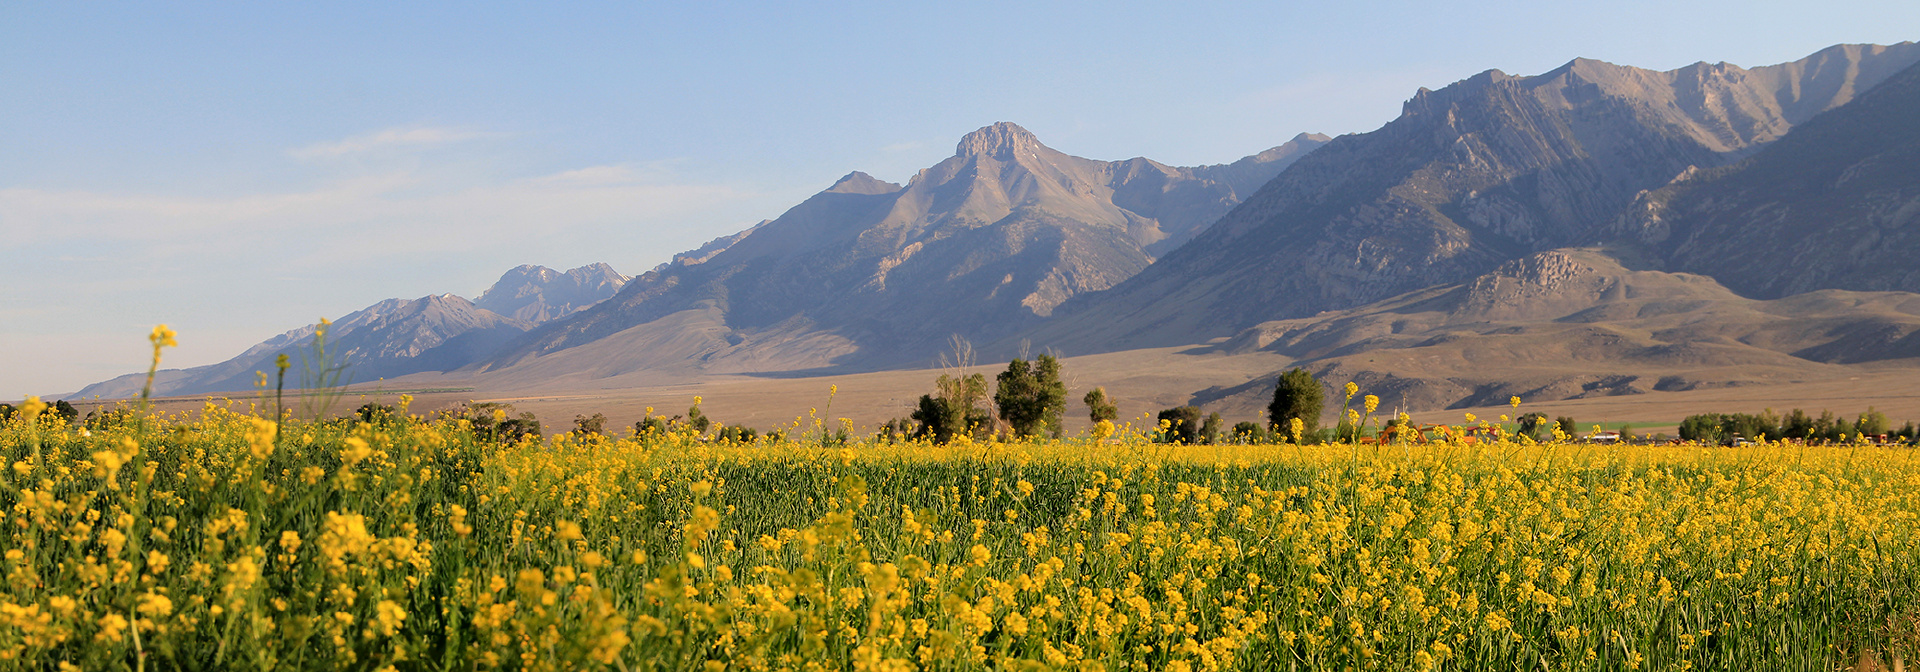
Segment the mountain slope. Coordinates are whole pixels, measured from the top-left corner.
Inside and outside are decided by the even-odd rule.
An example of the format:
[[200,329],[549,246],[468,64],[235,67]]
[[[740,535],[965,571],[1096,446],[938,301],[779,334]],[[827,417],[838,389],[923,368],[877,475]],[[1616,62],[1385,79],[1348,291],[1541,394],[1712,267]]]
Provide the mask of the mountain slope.
[[[1537,401],[1788,381],[1818,376],[1840,364],[1920,358],[1920,296],[1914,293],[1821,291],[1770,301],[1743,298],[1703,275],[1628,269],[1603,249],[1559,249],[1514,260],[1468,282],[1424,289],[1360,307],[1312,317],[1263,323],[1209,349],[1221,353],[1272,352],[1286,356],[1336,385],[1352,379],[1383,399],[1384,408],[1427,409],[1500,404],[1511,396]],[[1239,389],[1202,391],[1201,401],[1271,394],[1272,376]]]
[[919,173],[903,187],[855,172],[697,264],[677,263],[635,278],[612,301],[540,329],[481,369],[533,383],[569,372],[533,360],[580,348],[570,359],[597,367],[589,378],[689,366],[711,371],[810,368],[861,358],[867,362],[925,358],[953,333],[983,341],[1042,319],[1073,296],[1110,287],[1148,266],[1157,247],[1190,237],[1239,202],[1243,189],[1279,172],[1323,141],[1325,136],[1299,136],[1287,144],[1228,165],[1178,169],[1145,159],[1105,162],[1074,157],[1047,147],[1024,128],[1001,122],[970,133],[957,144],[955,155]]
[[1920,58],[1920,45],[1905,43],[1891,47],[1836,46],[1796,62],[1748,70],[1725,64],[1699,64],[1663,73],[1580,59],[1538,77],[1515,77],[1491,70],[1438,91],[1420,90],[1396,120],[1371,133],[1340,137],[1298,161],[1212,227],[1125,283],[1064,307],[1062,317],[1023,337],[1072,353],[1200,342],[1259,322],[1355,306],[1419,288],[1463,281],[1531,252],[1590,241],[1644,190],[1658,187],[1692,166],[1716,166],[1735,161],[1823,111],[1839,106]]
[[1688,174],[1671,186],[1648,193],[1623,216],[1612,234],[1643,242],[1672,269],[1711,275],[1742,295],[1773,298],[1819,289],[1920,291],[1920,191],[1920,65],[1914,65],[1859,96],[1857,101],[1807,122],[1746,161],[1725,169]]
[[[344,316],[329,326],[329,349],[338,364],[348,365],[348,382],[364,382],[428,371],[449,371],[469,365],[507,345],[539,323],[579,311],[614,294],[628,279],[601,262],[563,272],[527,264],[508,271],[475,302],[446,293],[413,300],[389,299]],[[287,354],[294,364],[287,383],[290,388],[302,385],[301,370],[318,325],[311,325],[271,338],[222,363],[180,370],[166,370],[156,375],[155,394],[174,395],[246,391],[256,384],[256,371],[274,375],[277,356]],[[85,387],[75,397],[125,398],[137,395],[145,382],[145,374],[130,374]]]
[[[367,382],[419,372],[453,370],[504,345],[533,327],[529,323],[481,309],[462,297],[444,293],[413,300],[389,299],[343,317],[330,325],[328,341],[334,364],[347,365],[347,382]],[[223,363],[175,371],[156,379],[155,395],[180,395],[253,390],[259,372],[274,376],[277,356],[287,354],[292,362],[287,385],[295,389],[303,383],[301,377],[318,325],[312,325],[272,338]],[[143,374],[130,374],[89,386],[73,396],[115,398],[137,396],[145,380]]]

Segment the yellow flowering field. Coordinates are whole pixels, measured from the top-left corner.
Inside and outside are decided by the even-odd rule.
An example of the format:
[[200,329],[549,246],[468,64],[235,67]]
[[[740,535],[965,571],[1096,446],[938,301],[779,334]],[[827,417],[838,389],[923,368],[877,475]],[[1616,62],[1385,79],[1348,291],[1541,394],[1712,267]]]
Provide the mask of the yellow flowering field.
[[0,430],[4,458],[0,669],[618,669],[622,670],[1331,669],[1824,670],[1852,663],[1862,651],[1913,653],[1920,605],[1920,466],[1910,450],[1854,446],[1638,447],[1519,442],[1189,446],[1158,444],[1124,428],[1111,437],[1010,443],[824,442],[805,431],[747,443],[703,439],[686,430],[623,438],[571,435],[508,444],[482,439],[463,420],[293,421],[282,424],[212,406],[191,417],[125,414],[87,430],[22,413]]

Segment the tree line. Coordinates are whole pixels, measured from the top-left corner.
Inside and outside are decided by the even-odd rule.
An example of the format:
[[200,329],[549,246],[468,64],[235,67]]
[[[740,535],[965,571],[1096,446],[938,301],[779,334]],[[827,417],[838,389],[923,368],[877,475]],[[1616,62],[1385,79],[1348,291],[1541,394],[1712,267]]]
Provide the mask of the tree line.
[[1902,429],[1894,430],[1887,415],[1871,407],[1851,420],[1824,409],[1818,416],[1812,416],[1798,408],[1783,416],[1768,408],[1760,414],[1728,413],[1709,413],[1687,416],[1677,429],[1682,440],[1726,444],[1742,439],[1775,441],[1790,440],[1816,442],[1841,442],[1862,437],[1884,438],[1889,441],[1914,442],[1920,435],[1914,423],[1909,420]]

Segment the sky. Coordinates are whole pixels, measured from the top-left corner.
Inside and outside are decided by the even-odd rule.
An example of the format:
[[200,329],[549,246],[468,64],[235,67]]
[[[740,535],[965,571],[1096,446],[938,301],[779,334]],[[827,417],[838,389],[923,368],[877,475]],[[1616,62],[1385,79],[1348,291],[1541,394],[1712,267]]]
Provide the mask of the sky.
[[390,298],[452,293],[474,299],[506,270],[525,263],[564,269],[601,261],[633,276],[705,241],[771,218],[854,169],[897,183],[950,155],[960,135],[996,121],[1015,121],[1061,152],[1107,161],[1142,156],[1175,165],[1226,163],[1304,133],[1365,133],[1392,119],[1418,87],[1438,88],[1486,69],[1536,75],[1580,56],[1663,71],[1702,61],[1752,66],[1792,61],[1832,44],[1920,40],[1920,2],[1762,2],[1450,3],[882,2],[794,3],[86,3],[0,2],[0,349],[0,399],[60,394],[146,367],[151,327],[166,322],[180,333],[162,368],[215,364],[268,337]]

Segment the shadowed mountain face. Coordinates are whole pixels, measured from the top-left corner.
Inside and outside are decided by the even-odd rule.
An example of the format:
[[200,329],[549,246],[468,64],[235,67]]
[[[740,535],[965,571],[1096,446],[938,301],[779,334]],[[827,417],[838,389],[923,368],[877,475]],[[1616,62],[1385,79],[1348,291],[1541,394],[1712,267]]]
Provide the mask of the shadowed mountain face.
[[[1257,325],[1210,349],[1223,353],[1275,352],[1331,381],[1352,380],[1383,399],[1383,408],[1423,409],[1501,405],[1511,396],[1537,401],[1778,382],[1817,376],[1834,365],[1920,357],[1920,293],[1824,290],[1771,301],[1743,298],[1703,275],[1627,269],[1602,249],[1550,250],[1511,261],[1465,283],[1428,288],[1352,309]],[[1201,392],[1199,401],[1271,395],[1273,376],[1242,387]]]
[[692,365],[715,371],[746,367],[800,368],[827,365],[852,354],[881,359],[898,354],[922,359],[953,333],[981,340],[1007,334],[1047,316],[1073,295],[1106,289],[1149,266],[1155,252],[1188,239],[1240,202],[1245,190],[1262,183],[1326,140],[1310,135],[1228,165],[1178,169],[1142,158],[1108,163],[1070,156],[1047,147],[1018,125],[1000,122],[964,136],[952,157],[919,173],[903,187],[856,172],[696,264],[680,262],[633,279],[612,301],[541,329],[485,366],[495,370],[574,348],[598,348],[599,377],[637,370]]
[[[343,382],[366,382],[426,371],[441,371],[459,368],[506,344],[532,327],[529,323],[481,309],[462,297],[446,294],[412,300],[390,299],[350,314],[330,324],[328,341],[334,364],[346,364],[349,377]],[[234,358],[218,364],[166,372],[155,381],[155,395],[178,395],[220,392],[244,392],[255,388],[258,372],[275,376],[277,356],[287,354],[293,364],[287,379],[288,389],[301,387],[317,324],[267,340]],[[120,377],[83,388],[75,397],[125,398],[138,395],[146,377],[143,372]]]
[[525,265],[509,270],[474,303],[477,307],[533,324],[538,324],[570,315],[614,295],[629,279],[602,262],[565,271],[561,273],[542,266]]
[[1731,167],[1685,175],[1673,185],[1644,195],[1620,220],[1612,234],[1645,243],[1671,269],[1711,275],[1734,290],[1752,297],[1775,298],[1820,289],[1920,291],[1920,156],[1920,66],[1911,66],[1848,104],[1803,124],[1748,160]]
[[1492,70],[1437,91],[1423,90],[1406,104],[1402,116],[1375,132],[1338,138],[1297,162],[1211,227],[1143,272],[1110,290],[1064,306],[1061,318],[1026,336],[1036,345],[1060,347],[1069,353],[1198,342],[1264,321],[1360,305],[1422,287],[1465,281],[1531,252],[1591,241],[1643,190],[1657,188],[1693,166],[1720,166],[1737,160],[1825,110],[1835,108],[1920,59],[1920,45],[1905,43],[1891,47],[1838,46],[1793,63],[1748,70],[1725,64],[1701,64],[1661,73],[1582,59],[1540,76],[1516,77]]

